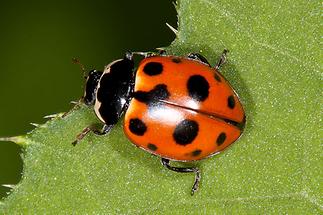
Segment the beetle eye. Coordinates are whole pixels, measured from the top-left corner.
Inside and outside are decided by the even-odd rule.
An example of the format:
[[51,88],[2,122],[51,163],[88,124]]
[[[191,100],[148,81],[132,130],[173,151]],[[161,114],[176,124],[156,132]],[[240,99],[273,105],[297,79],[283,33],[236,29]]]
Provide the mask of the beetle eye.
[[88,72],[88,76],[89,76],[95,73],[96,70],[91,70]]
[[95,70],[91,70],[86,74],[88,75],[84,75],[84,78],[87,79],[94,75],[96,75],[94,74],[98,72]]

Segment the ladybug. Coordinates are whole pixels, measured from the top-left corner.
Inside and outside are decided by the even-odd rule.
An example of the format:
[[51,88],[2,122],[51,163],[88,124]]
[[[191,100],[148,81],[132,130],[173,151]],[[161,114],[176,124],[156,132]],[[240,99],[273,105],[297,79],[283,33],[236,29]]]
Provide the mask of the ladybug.
[[[199,168],[193,167],[176,167],[171,165],[170,161],[188,162],[200,160],[216,154],[223,150],[236,141],[242,133],[245,123],[245,113],[238,96],[227,80],[218,71],[221,65],[225,62],[227,51],[225,50],[216,66],[212,67],[202,55],[195,53],[188,54],[184,57],[166,55],[164,51],[158,54],[137,52],[127,53],[124,58],[114,61],[105,67],[104,72],[93,70],[88,73],[83,101],[87,105],[93,105],[96,115],[104,124],[102,131],[96,131],[90,126],[84,129],[82,133],[78,135],[74,145],[82,139],[88,132],[93,131],[98,134],[107,134],[125,112],[124,132],[130,141],[138,147],[161,158],[162,165],[173,171],[183,173],[195,172],[195,180],[191,190],[192,195],[197,191],[201,177]],[[134,68],[133,54],[143,55],[144,59],[140,61],[137,69]]]

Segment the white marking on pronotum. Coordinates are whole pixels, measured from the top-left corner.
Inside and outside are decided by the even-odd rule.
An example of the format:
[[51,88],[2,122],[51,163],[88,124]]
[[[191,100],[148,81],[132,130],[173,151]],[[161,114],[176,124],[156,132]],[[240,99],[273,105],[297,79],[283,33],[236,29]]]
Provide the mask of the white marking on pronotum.
[[[96,97],[94,107],[95,112],[98,118],[104,123],[105,123],[105,122],[99,110],[101,106],[101,101],[98,100],[97,95],[99,94],[96,94]],[[111,71],[111,66],[116,63],[121,61],[124,59],[119,59],[117,60],[116,60],[105,66],[104,72],[103,73],[101,77],[101,78],[105,76],[103,75],[109,74]],[[103,89],[101,89],[100,90],[101,84],[100,80],[97,87],[97,92],[98,92]]]
[[172,32],[176,35],[178,35],[178,30],[170,25],[171,24],[166,23],[166,26],[169,27]]

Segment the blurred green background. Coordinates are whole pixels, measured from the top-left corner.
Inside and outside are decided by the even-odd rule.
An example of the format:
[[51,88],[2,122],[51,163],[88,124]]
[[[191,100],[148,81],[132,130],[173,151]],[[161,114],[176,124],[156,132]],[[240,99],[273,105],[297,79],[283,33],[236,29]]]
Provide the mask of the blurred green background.
[[[16,1],[1,1],[0,6],[0,99],[0,136],[12,136],[24,134],[34,128],[29,123],[45,123],[44,115],[68,111],[72,106],[69,102],[81,98],[83,87],[83,77],[79,66],[72,64],[72,58],[77,57],[87,69],[97,68],[101,69],[112,60],[122,57],[125,51],[129,50],[136,51],[150,51],[157,47],[165,47],[171,43],[175,36],[166,26],[166,22],[176,27],[176,12],[171,0],[155,1],[148,0],[130,1]],[[21,149],[13,143],[0,142],[0,184],[16,184],[20,181],[23,163],[20,157]],[[0,185],[0,198],[6,196],[9,189]]]

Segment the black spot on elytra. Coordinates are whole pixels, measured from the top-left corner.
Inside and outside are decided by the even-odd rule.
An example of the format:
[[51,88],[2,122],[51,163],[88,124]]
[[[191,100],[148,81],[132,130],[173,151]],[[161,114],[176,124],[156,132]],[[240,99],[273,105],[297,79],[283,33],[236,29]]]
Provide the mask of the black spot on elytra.
[[159,148],[154,144],[149,143],[147,146],[149,150],[154,151],[155,151]]
[[215,81],[221,82],[221,77],[216,73],[214,73],[214,78],[217,80]]
[[181,59],[177,57],[173,57],[175,58],[172,58],[172,62],[177,63],[181,63]]
[[209,84],[205,78],[203,76],[199,75],[194,75],[190,77],[187,82],[187,87],[189,95],[189,96],[198,101],[203,101],[208,97],[209,93]]
[[216,142],[217,145],[219,146],[223,144],[225,142],[226,138],[226,134],[224,132],[220,133],[220,134],[217,139]]
[[167,89],[167,86],[164,84],[161,84],[157,85],[151,90],[147,92],[143,91],[138,91],[133,93],[133,97],[139,101],[144,103],[148,105],[152,105],[156,104],[162,100],[165,100],[169,98],[170,94]]
[[143,121],[137,118],[133,118],[135,119],[130,119],[129,124],[129,130],[134,134],[140,136],[144,135],[145,131],[146,133],[147,127]]
[[143,69],[144,73],[150,76],[158,75],[162,73],[163,69],[163,65],[161,63],[157,62],[150,62],[146,64]]
[[195,150],[190,154],[195,157],[195,156],[199,156],[201,154],[202,150],[196,149],[198,150]]
[[228,106],[231,110],[232,109],[235,107],[235,100],[233,95],[232,95],[228,97]]
[[192,142],[196,137],[198,133],[199,127],[197,122],[193,120],[190,120],[186,119],[182,121],[181,121],[176,127],[173,133],[173,137],[177,144],[182,145],[186,145],[192,143]]

